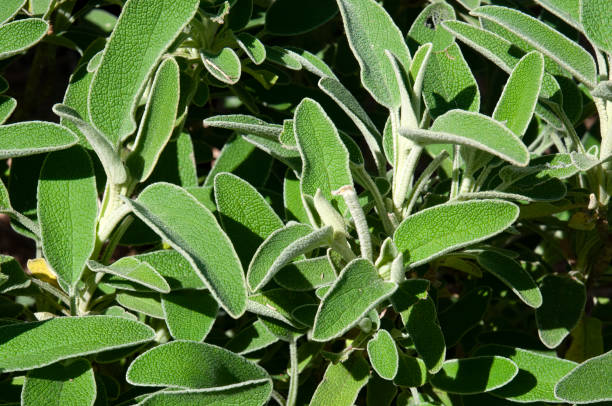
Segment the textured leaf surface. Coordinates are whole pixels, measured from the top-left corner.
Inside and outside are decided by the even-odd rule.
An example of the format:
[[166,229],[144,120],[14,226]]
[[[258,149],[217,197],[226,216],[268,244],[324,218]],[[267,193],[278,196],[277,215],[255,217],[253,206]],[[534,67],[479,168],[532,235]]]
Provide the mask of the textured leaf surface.
[[170,286],[162,276],[150,265],[140,261],[134,257],[123,257],[109,266],[105,266],[93,261],[88,261],[88,265],[91,270],[95,272],[104,272],[142,285],[156,291],[164,293],[170,292]]
[[24,156],[65,149],[77,143],[78,139],[73,133],[64,127],[52,123],[32,121],[0,126],[0,159],[19,157]]
[[338,6],[340,10],[349,44],[360,65],[362,83],[378,103],[390,108],[399,106],[400,102],[399,87],[391,64],[385,54],[386,49],[396,56],[406,68],[410,65],[411,57],[402,34],[384,8],[373,0],[337,0]]
[[605,0],[580,0],[580,21],[588,38],[598,47],[612,55],[612,25],[610,19],[612,15],[612,2]]
[[258,320],[241,331],[227,343],[226,348],[229,350],[238,354],[246,354],[266,347],[278,341],[277,336],[271,333],[266,326],[261,320]]
[[289,290],[302,291],[315,289],[322,286],[331,284],[336,278],[336,274],[334,269],[327,256],[320,256],[322,257],[309,258],[293,262],[283,268],[275,275],[274,279],[276,283]]
[[236,35],[236,39],[239,45],[245,52],[249,58],[254,64],[258,65],[264,62],[266,58],[266,50],[264,46],[259,39],[250,34],[245,32],[242,32]]
[[439,373],[431,377],[430,381],[433,386],[446,392],[463,394],[482,393],[496,389],[503,386],[512,380],[517,374],[519,369],[515,363],[506,358],[498,356],[482,356],[480,357],[466,358],[449,360],[444,363]]
[[[177,186],[164,183],[157,183],[146,188],[139,196],[137,200],[127,201],[136,215],[166,240],[189,261],[221,306],[233,317],[239,317],[246,310],[246,286],[240,261],[229,239],[217,222],[214,215],[185,190]],[[173,202],[173,206],[168,206],[167,202]]]
[[264,369],[250,361],[225,349],[210,344],[187,341],[174,341],[156,347],[142,354],[133,361],[127,371],[126,378],[129,383],[140,386],[166,386],[189,389],[202,389],[206,388],[219,390],[224,387],[237,385],[252,381],[270,381],[270,377]]
[[395,231],[393,239],[398,249],[403,252],[406,262],[413,267],[429,261],[446,253],[486,239],[503,231],[515,221],[519,213],[518,207],[511,203],[497,200],[483,200],[446,204],[437,206],[424,210],[405,219]]
[[153,267],[168,283],[172,290],[183,289],[204,289],[205,285],[200,278],[187,259],[178,252],[173,250],[161,250],[135,256],[139,260],[147,263]]
[[399,366],[397,373],[393,382],[395,385],[407,387],[418,387],[424,385],[427,380],[427,369],[423,360],[400,353]]
[[[88,102],[91,119],[96,128],[106,135],[112,145],[116,145],[135,130],[136,126],[133,115],[137,100],[151,73],[162,55],[194,15],[199,4],[199,0],[189,0],[178,2],[171,0],[162,0],[154,2],[139,0],[130,0],[125,5],[113,32],[105,48],[101,63],[92,81]],[[141,42],[140,38],[148,38]]]
[[358,323],[361,318],[376,305],[391,295],[398,288],[394,282],[386,282],[379,276],[377,271],[371,262],[365,259],[357,259],[352,261],[344,268],[331,288],[323,297],[315,318],[312,336],[313,340],[320,341],[326,341],[334,337],[338,337]]
[[96,386],[93,369],[88,361],[84,359],[78,359],[61,363],[57,363],[29,372],[26,376],[22,393],[22,406],[46,406],[51,404],[62,405],[93,405],[96,398]]
[[84,317],[59,317],[44,321],[14,324],[0,327],[0,371],[5,372],[25,370],[46,366],[60,360],[116,348],[120,348],[150,341],[154,338],[154,331],[144,324],[119,317],[105,316],[88,316]]
[[92,164],[88,154],[80,147],[75,147],[68,150],[55,152],[48,155],[42,167],[38,188],[38,214],[41,231],[43,254],[60,279],[73,289],[80,278],[87,260],[93,251],[95,242],[98,207],[96,184]]
[[353,405],[362,387],[365,386],[369,378],[369,365],[361,356],[354,356],[343,362],[335,364],[330,363],[321,382],[315,392],[309,406],[327,406],[331,405],[342,406],[349,406]]
[[4,23],[12,18],[25,4],[26,0],[4,0],[0,6],[0,24],[4,24]]
[[0,60],[4,59],[26,50],[41,40],[47,32],[48,28],[48,24],[44,20],[36,18],[30,18],[16,21],[0,26]]
[[437,53],[442,51],[449,47],[454,41],[453,35],[446,30],[440,25],[443,21],[456,19],[456,15],[453,7],[445,3],[433,3],[425,7],[413,22],[407,36],[421,45],[428,43],[432,43],[432,51]]
[[565,354],[565,358],[577,362],[582,362],[588,359],[599,355],[604,352],[604,338],[602,334],[602,322],[598,318],[583,315],[577,326],[572,330],[571,335],[572,339],[571,344]]
[[394,379],[398,371],[399,356],[397,348],[393,339],[387,330],[380,329],[377,333],[367,344],[367,350],[370,361],[375,371],[383,378],[389,380]]
[[159,319],[163,319],[165,317],[161,303],[159,293],[143,292],[130,292],[122,291],[116,295],[116,300],[118,304],[130,310],[141,313],[148,316]]
[[203,51],[199,52],[204,66],[212,76],[222,82],[229,84],[233,84],[237,83],[241,75],[241,65],[240,60],[234,51],[230,48],[227,47],[214,54]]
[[13,98],[6,96],[0,96],[0,125],[4,124],[13,112],[17,105],[17,101]]
[[148,397],[139,404],[143,406],[189,406],[196,405],[219,406],[235,405],[238,406],[263,406],[269,398],[272,391],[272,384],[268,381],[263,381],[242,385],[235,388],[231,388],[217,391],[201,390],[158,392]]
[[579,365],[559,381],[555,388],[555,393],[556,397],[570,403],[589,403],[612,400],[612,387],[609,382],[612,382],[612,350],[597,357],[592,358]]
[[219,307],[214,298],[207,292],[195,290],[180,290],[168,294],[162,295],[162,305],[169,331],[175,339],[180,340],[203,341],[211,329],[217,315]]

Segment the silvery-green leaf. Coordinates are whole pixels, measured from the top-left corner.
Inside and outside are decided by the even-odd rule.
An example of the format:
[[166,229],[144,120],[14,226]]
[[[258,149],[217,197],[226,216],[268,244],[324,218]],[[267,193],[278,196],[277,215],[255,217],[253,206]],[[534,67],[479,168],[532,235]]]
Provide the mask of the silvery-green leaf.
[[408,37],[420,45],[427,43],[432,43],[434,53],[438,53],[449,47],[454,41],[453,35],[446,30],[441,24],[443,21],[456,19],[456,15],[453,7],[446,3],[442,2],[433,3],[424,8],[414,21],[408,33]]
[[230,48],[226,47],[217,53],[211,53],[204,51],[200,51],[200,56],[204,66],[213,77],[224,83],[231,84],[237,83],[241,75],[241,64],[240,60],[234,51]]
[[477,357],[448,360],[444,363],[440,372],[430,378],[430,381],[433,386],[448,393],[471,394],[487,392],[501,387],[512,381],[517,374],[519,369],[514,362],[506,358],[499,356],[481,356]]
[[299,328],[303,328],[304,324],[298,321],[293,315],[294,310],[299,307],[305,305],[311,305],[316,303],[314,297],[311,293],[301,292],[292,292],[282,289],[271,289],[258,294],[249,296],[248,308],[250,312],[266,317],[275,319],[293,327]]
[[187,259],[184,258],[179,252],[172,250],[160,250],[134,256],[137,259],[152,266],[168,283],[172,290],[187,289],[204,289],[205,285],[200,278]]
[[499,355],[511,360],[520,368],[517,376],[509,383],[503,387],[492,392],[493,395],[513,401],[523,403],[541,401],[546,402],[559,403],[554,393],[555,384],[577,365],[574,362],[530,350],[500,345],[486,345],[477,350],[476,355]]
[[296,261],[289,264],[282,268],[274,277],[274,281],[286,289],[294,291],[302,291],[313,290],[322,286],[331,284],[336,278],[336,274],[334,269],[327,256],[320,256],[322,257],[309,258]]
[[81,358],[51,365],[28,372],[24,382],[21,399],[24,406],[47,406],[51,400],[58,404],[85,405],[92,406],[96,398],[96,385],[94,377],[94,372],[90,363],[85,359]]
[[161,302],[169,332],[175,340],[180,340],[203,341],[210,331],[216,318],[219,307],[214,298],[207,292],[199,290],[181,290],[165,294],[161,296]]
[[0,327],[0,371],[5,372],[26,370],[45,366],[61,360],[94,353],[115,348],[121,348],[150,341],[154,338],[154,331],[149,327],[141,323],[118,317],[106,316],[87,316],[85,317],[59,317],[40,322],[29,322],[9,325]]
[[126,308],[135,312],[141,313],[148,316],[159,319],[164,319],[165,316],[163,310],[160,299],[160,294],[156,292],[134,292],[120,291],[116,296],[117,303]]
[[609,18],[612,13],[612,2],[605,0],[579,0],[580,10],[580,21],[584,29],[586,36],[591,40],[593,44],[609,54],[612,54],[612,29]]
[[252,324],[243,329],[226,344],[226,348],[231,351],[238,354],[246,354],[266,347],[278,341],[278,337],[271,333],[261,320],[257,320]]
[[555,387],[554,393],[557,398],[569,403],[581,404],[586,403],[604,402],[612,400],[612,387],[609,385],[612,378],[612,350],[599,356],[592,358],[577,366],[558,382]]
[[[213,214],[185,190],[177,186],[164,183],[157,183],[146,188],[139,196],[137,200],[125,200],[135,214],[157,233],[165,239],[188,260],[220,305],[233,317],[239,317],[246,310],[246,286],[241,264],[231,242],[219,225]],[[166,203],[173,202],[171,206]]]
[[347,360],[336,364],[330,363],[321,382],[317,388],[310,402],[310,406],[352,406],[354,403],[362,387],[365,386],[370,376],[368,363],[359,355],[354,355]]
[[306,50],[298,48],[291,47],[286,49],[294,58],[298,60],[304,69],[322,78],[327,77],[337,79],[336,75],[335,75],[331,69],[322,59]]
[[375,371],[383,378],[389,380],[393,380],[398,372],[399,359],[398,350],[394,341],[390,334],[386,330],[382,329],[377,332],[377,334],[368,342],[367,347],[368,356]]
[[24,156],[65,149],[77,143],[78,139],[73,133],[66,128],[53,123],[36,121],[30,121],[0,126],[0,159],[14,158]]
[[[109,141],[114,147],[136,129],[133,114],[139,97],[153,69],[157,64],[162,55],[196,13],[199,4],[198,0],[189,0],[178,2],[171,0],[162,0],[152,3],[139,0],[130,0],[124,5],[121,14],[104,50],[102,61],[93,78],[88,99],[88,107],[92,123]],[[134,41],[135,37],[148,39],[145,41]]]
[[535,2],[570,25],[578,30],[582,30],[582,26],[580,22],[580,9],[579,0],[535,0]]
[[549,348],[556,348],[564,339],[576,325],[582,315],[586,300],[586,294],[585,287],[582,283],[575,279],[570,277],[553,275],[546,275],[543,280],[540,288],[543,298],[543,303],[536,311],[536,322],[540,339],[545,346]]
[[488,307],[491,297],[491,289],[488,287],[478,287],[468,292],[460,297],[458,301],[450,306],[438,315],[439,320],[444,336],[445,342],[448,347],[452,347],[456,345],[465,334],[481,322]]
[[300,181],[296,176],[293,171],[288,170],[284,178],[283,187],[283,198],[285,210],[285,216],[287,220],[296,220],[301,223],[308,223],[309,221],[306,211],[302,202],[300,187]]
[[246,32],[242,32],[235,35],[236,40],[239,46],[244,50],[246,54],[249,58],[255,65],[259,65],[265,61],[266,57],[266,51],[265,47],[261,41],[257,38],[250,34]]
[[578,79],[591,88],[596,85],[596,68],[594,60],[587,51],[546,24],[517,10],[498,6],[482,6],[470,12],[473,15],[496,22],[517,35],[544,54],[551,58],[563,68],[569,71]]
[[302,67],[299,61],[293,57],[291,53],[287,51],[283,48],[276,46],[266,46],[266,60],[282,67],[293,70],[300,70]]
[[0,96],[0,125],[4,124],[11,115],[15,109],[17,105],[17,101],[13,98],[6,96]]
[[98,199],[94,172],[90,157],[80,146],[48,154],[41,170],[37,194],[38,204],[37,209],[40,226],[43,252],[49,264],[61,280],[70,287],[71,294],[81,276],[87,261],[94,249],[98,211]]
[[398,249],[404,253],[404,261],[414,267],[427,262],[446,253],[489,238],[500,233],[514,223],[518,216],[519,210],[517,206],[511,203],[498,200],[482,200],[439,205],[421,211],[405,219],[395,231],[393,238]]
[[4,24],[9,20],[14,17],[25,4],[27,0],[4,0],[0,6],[0,24]]
[[297,3],[292,0],[276,0],[269,8],[266,14],[265,23],[265,28],[268,33],[275,35],[290,36],[307,33],[322,25],[334,17],[338,11],[336,6],[334,0],[313,0],[309,2]]
[[592,97],[597,97],[603,99],[607,101],[612,101],[612,81],[601,81],[591,92]]
[[88,267],[95,272],[102,272],[117,276],[123,279],[137,283],[149,288],[157,292],[166,293],[170,292],[170,286],[162,276],[150,265],[132,256],[128,256],[120,259],[108,266],[106,266],[91,260],[87,262]]
[[378,304],[390,296],[397,288],[397,284],[384,281],[379,275],[377,270],[369,260],[359,258],[350,262],[342,271],[332,286],[323,297],[316,315],[312,335],[312,339],[316,341],[327,341],[343,334],[358,323],[361,318]]
[[143,115],[132,151],[127,159],[126,164],[130,171],[130,175],[140,182],[145,181],[151,174],[163,149],[172,134],[179,101],[179,66],[173,58],[168,58],[161,63],[155,75],[151,88],[151,92]]
[[485,251],[478,255],[478,263],[508,286],[524,303],[533,308],[538,308],[542,303],[542,297],[541,293],[530,274],[517,262],[513,259],[493,251]]
[[103,51],[102,50],[97,53],[91,57],[91,58],[87,64],[87,71],[90,73],[95,73],[95,72],[98,68],[102,60],[103,55]]
[[361,80],[364,86],[378,103],[390,108],[398,107],[400,103],[399,88],[391,64],[385,55],[385,49],[394,54],[406,68],[410,65],[411,57],[402,34],[389,15],[382,6],[373,0],[337,0],[338,6],[340,10],[349,44],[361,68]]
[[49,27],[47,22],[41,19],[35,18],[29,18],[11,22],[0,26],[0,60],[8,58],[29,48],[41,40],[47,32]]

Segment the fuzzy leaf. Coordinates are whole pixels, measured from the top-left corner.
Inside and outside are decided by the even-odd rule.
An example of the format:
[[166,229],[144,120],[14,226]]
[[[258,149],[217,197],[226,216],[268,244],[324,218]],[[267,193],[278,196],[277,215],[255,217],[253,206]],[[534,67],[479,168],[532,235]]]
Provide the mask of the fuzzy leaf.
[[580,9],[579,0],[535,0],[535,2],[573,27],[579,30],[582,30],[582,26],[580,22]]
[[573,403],[578,404],[612,400],[612,387],[610,383],[612,380],[612,350],[597,357],[592,358],[579,365],[571,371],[556,384],[555,389],[555,396],[560,399],[569,403]]
[[433,386],[449,393],[471,394],[488,392],[503,386],[512,381],[517,374],[519,369],[514,362],[506,358],[498,356],[482,356],[480,357],[457,359],[446,361],[439,373],[431,377],[430,381]]
[[444,204],[426,209],[406,218],[395,231],[393,239],[398,249],[404,254],[405,261],[412,267],[418,266],[444,254],[471,244],[485,240],[501,232],[514,223],[518,216],[519,210],[517,206],[511,203],[498,200],[483,200]]
[[234,51],[230,48],[227,47],[214,54],[203,51],[200,52],[201,59],[204,65],[204,66],[213,77],[224,83],[231,84],[237,83],[241,75],[241,65],[240,60]]
[[420,294],[419,289],[422,285],[422,279],[417,282],[407,281],[401,284],[397,296],[404,295],[403,300],[415,301],[407,310],[403,310],[403,307],[406,303],[400,306],[395,296],[393,299],[394,307],[398,308],[399,305],[403,311],[401,313],[407,331],[412,338],[416,350],[423,360],[427,370],[433,373],[437,373],[441,368],[446,356],[446,343],[438,319],[435,306],[433,300],[427,296],[424,298],[415,296]]
[[48,28],[48,23],[41,19],[35,18],[29,18],[12,22],[0,26],[0,60],[8,58],[29,48],[41,40],[47,32]]
[[600,355],[604,352],[604,339],[602,333],[602,321],[596,318],[584,315],[576,327],[571,332],[572,339],[571,344],[565,354],[565,358],[577,362],[583,362],[590,358]]
[[0,159],[12,158],[65,149],[77,143],[78,139],[73,133],[64,127],[56,124],[47,122],[32,121],[30,122],[22,122],[8,125],[0,126]]
[[302,67],[306,70],[322,78],[327,77],[337,79],[336,75],[335,75],[331,69],[322,59],[308,51],[300,48],[291,47],[286,50],[302,65]]
[[238,44],[244,51],[249,58],[254,64],[259,65],[265,61],[266,57],[266,51],[265,47],[261,41],[257,38],[250,34],[246,32],[242,32],[235,35],[236,40]]
[[149,327],[141,323],[118,317],[106,316],[87,316],[83,317],[57,317],[45,321],[14,324],[0,327],[0,372],[19,371],[42,367],[61,360],[94,353],[115,348],[121,348],[150,341],[154,339],[154,331]]
[[612,54],[612,26],[610,23],[610,17],[612,14],[612,2],[605,0],[580,0],[580,21],[588,38],[598,47],[609,54]]
[[427,369],[423,360],[400,353],[398,370],[393,382],[396,385],[406,387],[419,387],[425,384],[427,380]]
[[[88,100],[88,106],[92,123],[99,131],[105,135],[112,145],[116,146],[137,128],[133,115],[139,97],[152,71],[165,51],[172,43],[195,14],[199,4],[199,0],[188,0],[177,2],[170,0],[161,0],[153,2],[138,0],[129,0],[124,6],[113,32],[104,50],[104,54],[92,82]],[[147,38],[146,41],[135,40],[135,38]]]
[[311,258],[296,261],[282,268],[274,277],[275,282],[286,289],[294,291],[303,291],[312,290],[325,285],[330,285],[336,278],[336,274],[334,269],[327,256]]
[[[157,233],[165,239],[188,260],[218,302],[231,316],[237,318],[246,310],[246,286],[240,261],[229,239],[217,222],[214,215],[185,190],[177,186],[165,183],[157,183],[146,188],[139,196],[137,200],[125,200],[135,214]],[[171,207],[167,202],[174,202]]]
[[87,261],[94,249],[98,211],[97,191],[93,168],[89,155],[80,147],[75,147],[68,150],[51,153],[46,158],[42,168],[38,186],[38,214],[41,232],[43,253],[49,264],[61,280],[70,287],[71,294],[81,276]]
[[238,354],[246,354],[266,347],[278,341],[278,338],[273,334],[272,334],[261,320],[258,320],[253,323],[242,330],[226,344],[226,348],[231,351]]
[[388,108],[394,108],[400,106],[400,97],[398,84],[391,63],[385,55],[386,49],[396,56],[405,67],[410,67],[411,57],[402,34],[384,8],[373,0],[337,0],[338,6],[340,10],[349,44],[361,68],[361,82],[377,102]]
[[313,341],[327,341],[343,334],[358,323],[360,319],[378,304],[390,296],[397,288],[396,283],[384,281],[380,276],[371,262],[365,259],[355,259],[346,265],[330,289],[323,297],[315,318],[312,336]]
[[150,265],[168,282],[172,290],[185,289],[204,289],[205,285],[200,278],[187,259],[184,258],[179,252],[172,250],[160,250],[134,256],[134,258]]
[[375,371],[383,378],[389,380],[393,380],[398,372],[398,367],[399,359],[398,350],[394,341],[390,334],[386,330],[382,329],[367,343],[367,350],[370,361]]
[[91,260],[87,263],[89,268],[95,272],[102,272],[110,274],[126,280],[131,281],[144,286],[158,292],[165,293],[170,292],[170,286],[166,281],[152,266],[133,257],[129,256],[120,259],[108,266],[103,265]]
[[0,6],[0,24],[4,24],[9,20],[14,17],[25,4],[26,0],[4,0]]
[[439,53],[449,47],[454,41],[453,35],[443,28],[441,24],[443,21],[456,19],[456,15],[453,7],[445,3],[432,3],[423,9],[412,24],[407,36],[420,45],[428,43],[432,43],[432,52]]
[[337,364],[330,363],[321,382],[315,392],[309,406],[349,406],[353,405],[362,387],[365,386],[369,378],[369,364],[360,356],[354,356],[345,361]]
[[17,101],[13,98],[6,96],[0,96],[0,125],[4,124],[8,119],[11,115],[15,109],[17,105]]
[[283,183],[283,199],[285,210],[285,216],[287,220],[295,220],[301,223],[308,223],[309,221],[307,212],[302,202],[302,198],[300,188],[300,181],[292,170],[288,170],[285,175]]
[[219,306],[213,297],[207,292],[195,290],[180,290],[168,294],[162,295],[161,301],[168,329],[173,338],[177,340],[203,341],[211,329],[218,313]]
[[160,299],[160,294],[156,292],[132,292],[120,291],[116,296],[117,303],[126,308],[135,312],[141,313],[148,316],[159,319],[164,319],[165,316],[163,310]]

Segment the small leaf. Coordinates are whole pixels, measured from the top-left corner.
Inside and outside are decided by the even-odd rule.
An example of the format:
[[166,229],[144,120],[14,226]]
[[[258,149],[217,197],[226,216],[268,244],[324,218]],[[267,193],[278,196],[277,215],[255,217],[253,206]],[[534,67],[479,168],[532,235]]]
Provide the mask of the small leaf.
[[141,261],[134,257],[128,256],[118,260],[109,266],[106,266],[90,260],[87,264],[90,269],[95,272],[104,272],[142,285],[158,292],[166,293],[170,292],[170,287],[164,278],[150,265]]
[[361,318],[378,304],[390,296],[397,288],[396,283],[384,281],[380,276],[371,262],[365,259],[354,259],[344,268],[330,289],[323,298],[316,315],[312,335],[313,341],[327,341],[343,334],[358,323]]
[[204,66],[213,77],[224,83],[231,84],[237,83],[241,75],[241,65],[240,60],[234,51],[230,48],[227,47],[214,54],[203,51],[200,51],[200,55]]
[[94,372],[88,360],[82,358],[61,363],[56,363],[43,368],[28,372],[25,379],[22,392],[22,405],[27,406],[46,406],[52,400],[65,404],[80,405],[93,405],[96,398],[96,385],[94,377]]
[[2,282],[0,284],[0,293],[4,294],[13,290],[27,288],[31,282],[29,277],[25,273],[17,261],[13,257],[5,255],[0,255],[0,274],[7,278]]
[[375,371],[383,378],[389,380],[393,380],[398,372],[398,367],[399,359],[398,350],[394,341],[390,334],[385,330],[379,330],[375,336],[368,342],[367,347],[368,356]]
[[[93,78],[88,99],[88,106],[92,123],[109,141],[115,147],[136,129],[133,114],[139,97],[152,71],[165,51],[172,43],[195,14],[199,4],[199,0],[189,0],[178,2],[171,0],[162,0],[151,3],[135,0],[129,0],[124,6],[112,34],[105,47],[102,61]],[[149,39],[146,41],[132,41],[136,37]]]
[[300,329],[304,327],[304,324],[292,316],[295,309],[302,306],[315,304],[316,300],[312,294],[304,292],[289,292],[283,289],[269,289],[259,294],[250,296],[248,306],[250,312],[266,317],[275,319],[296,328]]
[[302,67],[299,61],[292,56],[294,55],[283,48],[276,46],[266,46],[266,58],[268,61],[285,68],[293,70],[300,70]]
[[400,353],[399,362],[399,367],[396,375],[393,381],[395,385],[406,387],[419,387],[425,384],[427,380],[427,369],[424,362],[419,358],[411,357]]
[[4,0],[0,6],[0,24],[4,24],[15,16],[25,4],[26,0]]
[[159,319],[164,319],[165,316],[163,310],[160,299],[160,293],[140,292],[124,292],[122,291],[116,295],[116,300],[118,304],[130,310],[141,313],[148,316]]
[[13,98],[6,96],[0,96],[0,125],[4,124],[8,119],[11,115],[15,109],[17,105],[17,101]]
[[302,66],[306,70],[322,78],[327,77],[337,79],[336,75],[335,75],[331,69],[322,59],[306,50],[293,47],[289,47],[291,48],[286,49]]
[[445,362],[441,370],[438,374],[432,376],[430,381],[433,386],[448,393],[471,394],[488,392],[503,386],[512,381],[517,374],[519,369],[514,362],[506,358],[498,356],[483,356],[477,357],[450,360]]
[[327,256],[320,256],[322,257],[309,258],[296,261],[282,268],[274,277],[274,281],[286,289],[294,291],[304,291],[313,290],[322,286],[329,285],[336,279],[336,274],[334,269]]
[[170,333],[174,339],[180,340],[203,341],[210,331],[216,318],[219,307],[214,298],[207,292],[192,290],[181,290],[166,294],[161,296],[161,302],[167,326]]
[[483,251],[477,258],[480,265],[499,279],[515,293],[524,303],[533,308],[539,308],[542,304],[542,297],[541,293],[530,274],[517,262],[513,259],[493,251]]
[[411,57],[401,32],[383,7],[373,0],[337,0],[342,17],[349,44],[361,68],[361,82],[377,102],[388,108],[394,108],[400,106],[400,97],[398,84],[391,63],[385,55],[385,50],[391,51],[406,68],[410,65]]
[[612,400],[612,388],[610,384],[612,380],[612,350],[597,357],[592,358],[577,366],[558,382],[555,387],[555,396],[560,399],[569,403],[574,403],[578,404]]
[[[177,186],[165,183],[157,183],[146,188],[139,196],[137,200],[124,200],[138,217],[165,239],[189,261],[217,301],[231,316],[237,318],[246,310],[246,286],[240,261],[229,239],[218,224],[213,214],[185,190]],[[173,206],[168,206],[167,202],[173,202]]]
[[337,364],[330,363],[321,382],[317,388],[310,402],[310,406],[349,406],[353,405],[362,387],[365,386],[369,378],[369,365],[361,356],[354,356],[345,361]]
[[210,344],[187,341],[173,341],[166,344],[160,345],[151,349],[137,357],[128,368],[126,375],[127,382],[136,386],[171,387],[189,389],[198,389],[221,390],[228,387],[243,385],[248,382],[255,381],[265,381],[272,383],[268,373],[260,366],[244,358],[225,349]]
[[274,35],[291,36],[307,33],[324,24],[334,17],[338,11],[334,0],[315,0],[305,3],[299,2],[297,3],[292,0],[276,0],[269,8],[266,14],[265,24],[265,28],[267,32]]
[[586,36],[598,47],[609,54],[612,54],[612,28],[610,25],[609,16],[612,15],[612,3],[606,0],[580,0],[580,21],[584,29]]
[[0,126],[0,159],[12,158],[65,149],[77,143],[78,139],[73,133],[64,127],[53,123],[34,121],[29,122],[22,122],[8,125]]
[[0,60],[8,58],[29,48],[41,40],[47,32],[49,27],[47,22],[41,19],[35,18],[29,18],[11,22],[0,26]]
[[542,281],[541,290],[543,298],[542,306],[536,310],[536,321],[538,328],[538,333],[543,344],[549,348],[556,348],[564,339],[576,325],[580,320],[586,301],[586,295],[585,286],[580,282],[572,278],[553,275],[546,275]]
[[75,147],[68,150],[51,153],[46,158],[41,171],[38,188],[38,214],[41,232],[43,253],[60,280],[69,286],[71,295],[80,278],[87,260],[94,250],[98,209],[97,190],[92,164],[88,154],[80,147]]
[[154,331],[149,327],[141,323],[118,317],[106,316],[88,316],[84,317],[57,317],[45,321],[14,324],[0,327],[0,371],[5,372],[26,370],[45,366],[61,360],[94,353],[110,349],[126,347],[150,341],[154,339]]
[[426,209],[406,218],[395,231],[393,239],[398,249],[402,252],[407,263],[414,267],[427,262],[446,253],[489,238],[501,232],[514,223],[518,216],[519,210],[517,206],[511,203],[498,200],[483,200],[445,204]]
[[258,320],[253,323],[242,330],[226,344],[226,348],[231,351],[238,354],[245,354],[256,351],[260,349],[265,348],[279,340],[276,335],[272,334],[261,320]]
[[250,34],[246,32],[242,32],[235,35],[236,40],[238,44],[244,51],[251,61],[256,65],[260,65],[265,61],[266,57],[266,51],[265,47],[261,41],[257,38]]
[[577,78],[591,88],[596,85],[596,69],[594,60],[587,51],[546,24],[532,17],[517,10],[498,6],[483,6],[471,11],[472,15],[496,22],[520,37],[532,46],[551,58],[562,67],[568,70]]

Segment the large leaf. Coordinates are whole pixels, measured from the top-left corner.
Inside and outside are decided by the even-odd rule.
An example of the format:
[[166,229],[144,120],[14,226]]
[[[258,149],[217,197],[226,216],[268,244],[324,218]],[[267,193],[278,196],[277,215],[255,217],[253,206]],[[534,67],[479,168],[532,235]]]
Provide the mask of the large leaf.
[[497,200],[482,200],[444,204],[427,209],[406,218],[395,231],[393,239],[398,249],[404,253],[405,261],[412,267],[425,263],[446,253],[489,238],[505,230],[518,218],[519,210],[517,206],[508,202]]
[[157,233],[164,238],[189,261],[220,305],[233,317],[238,317],[243,314],[246,308],[246,285],[241,264],[230,240],[220,227],[212,213],[185,190],[177,186],[165,183],[157,183],[146,188],[139,196],[137,200],[125,200],[135,214]]
[[0,26],[0,60],[4,59],[24,51],[38,42],[44,37],[48,30],[48,23],[41,19],[35,18],[19,20]]
[[200,278],[187,259],[184,258],[179,252],[172,250],[160,250],[138,255],[133,257],[152,266],[168,283],[172,290],[185,289],[204,289],[205,285]]
[[450,393],[471,394],[488,392],[503,386],[512,381],[517,374],[519,369],[514,362],[506,358],[498,356],[482,356],[478,357],[448,360],[444,363],[439,373],[431,377],[430,381],[433,386],[439,389]]
[[20,9],[24,6],[26,0],[4,0],[0,6],[0,24],[4,24],[7,21],[11,19],[14,15],[18,13]]
[[432,43],[432,52],[438,53],[448,48],[454,41],[453,35],[443,28],[441,22],[449,20],[455,20],[456,16],[454,8],[448,4],[443,2],[433,3],[424,8],[414,21],[408,33],[408,38],[420,45],[428,43]]
[[0,159],[12,158],[65,149],[77,143],[78,139],[73,133],[66,128],[53,123],[32,121],[0,126]]
[[301,291],[313,290],[322,286],[331,284],[336,278],[336,272],[331,262],[327,256],[322,256],[295,261],[281,269],[274,277],[275,282],[288,290]]
[[602,401],[612,401],[612,387],[609,382],[612,382],[612,350],[597,357],[592,358],[579,365],[559,381],[555,387],[555,393],[556,397],[570,403],[592,403]]
[[48,155],[41,170],[37,194],[38,202],[37,208],[41,232],[43,252],[48,262],[60,279],[69,286],[71,294],[82,274],[87,260],[94,250],[98,209],[97,191],[93,167],[89,156],[82,147],[77,146],[68,150],[55,152]]
[[182,339],[196,341],[202,341],[210,331],[217,316],[219,306],[212,296],[207,292],[196,290],[181,290],[162,295],[161,301],[168,329],[172,336],[178,340]]
[[309,406],[349,406],[353,405],[362,387],[365,386],[369,378],[369,365],[362,357],[357,355],[352,357],[345,361],[337,364],[330,363],[321,382],[315,392]]
[[392,66],[385,54],[385,50],[391,51],[406,68],[410,66],[411,57],[401,32],[383,7],[373,0],[337,0],[342,17],[349,44],[361,68],[361,80],[364,86],[377,102],[389,108],[394,108],[400,106],[400,99],[399,86]]
[[[437,373],[442,366],[446,356],[446,345],[444,337],[437,319],[436,310],[433,300],[428,296],[424,298],[419,298],[414,305],[410,306],[407,311],[402,312],[402,317],[405,321],[406,329],[412,338],[417,351],[423,360],[425,367],[432,373]],[[405,283],[403,288],[406,289],[409,284]],[[399,290],[400,294],[405,292]],[[393,305],[398,305],[395,301]]]
[[561,19],[568,24],[579,30],[583,29],[580,22],[580,0],[534,0],[537,3],[547,10]]
[[580,0],[580,21],[588,38],[598,47],[609,54],[612,54],[612,27],[609,18],[612,13],[612,2],[605,0]]
[[59,317],[43,321],[13,324],[0,327],[0,371],[5,372],[26,370],[45,366],[61,360],[117,348],[127,347],[153,340],[154,332],[150,327],[138,322],[119,317],[105,316],[88,316],[84,317]]
[[[187,0],[179,2],[172,0],[161,0],[153,2],[140,0],[129,0],[125,5],[104,51],[100,65],[96,72],[92,82],[88,102],[88,106],[92,122],[109,140],[111,144],[116,145],[135,130],[136,126],[133,115],[139,97],[152,71],[165,51],[180,33],[196,12],[199,4],[199,0]],[[147,38],[146,41],[134,41],[135,38]]]

